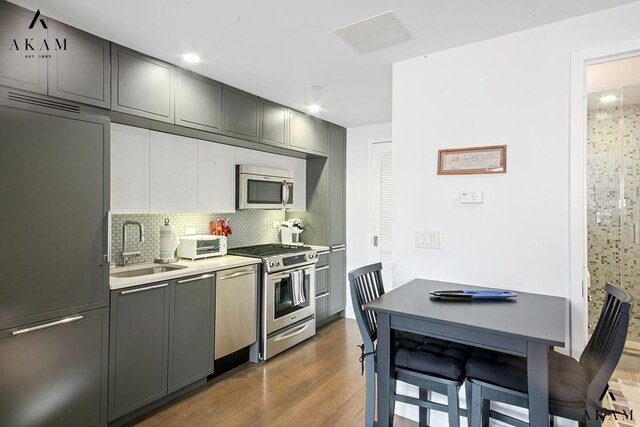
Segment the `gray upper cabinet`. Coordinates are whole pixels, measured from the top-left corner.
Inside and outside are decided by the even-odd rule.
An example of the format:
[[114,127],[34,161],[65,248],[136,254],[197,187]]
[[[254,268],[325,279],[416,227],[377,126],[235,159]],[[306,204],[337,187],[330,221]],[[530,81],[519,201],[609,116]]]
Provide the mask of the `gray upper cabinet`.
[[105,308],[61,318],[56,318],[30,326],[46,326],[32,331],[14,335],[12,330],[0,331],[0,365],[3,369],[0,384],[0,425],[20,427],[37,426],[58,426],[79,427],[107,425],[107,387],[109,310]]
[[311,137],[311,152],[324,155],[327,155],[329,132],[329,123],[317,118],[313,117],[311,119],[312,128]]
[[309,116],[294,110],[289,110],[288,119],[289,117],[289,147],[301,151],[308,151],[310,142],[310,133]]
[[328,223],[332,225],[328,228],[328,245],[331,246],[345,244],[346,240],[346,231],[345,227],[346,217],[346,132],[344,128],[333,125],[329,125],[329,130],[328,167],[329,171],[328,180],[328,194],[329,200]]
[[94,36],[50,19],[49,24],[49,38],[53,48],[63,47],[54,52],[49,60],[48,79],[48,95],[105,108],[110,108],[110,43],[106,40]]
[[284,147],[288,147],[288,109],[285,107],[262,99],[260,100],[261,124],[261,135],[260,142],[276,146]]
[[[47,40],[48,32],[38,19],[33,28],[28,29],[35,13],[7,2],[0,2],[0,9],[0,63],[0,84],[11,87],[26,90],[43,94],[47,94],[47,58],[41,58],[39,49],[43,40]],[[48,19],[41,16],[46,25]]]
[[167,394],[167,378],[170,296],[168,282],[112,292],[111,305],[110,349],[109,366],[109,421],[114,420]]
[[111,102],[111,109],[116,111],[165,122],[174,123],[174,97],[175,67],[168,64],[117,45],[112,44],[111,59],[112,63]]
[[110,45],[108,41],[94,36],[40,15],[34,23],[33,28],[29,28],[35,14],[31,11],[2,1],[0,5],[0,43],[7,48],[0,51],[0,84],[19,89],[40,93],[104,108],[110,108]]
[[223,105],[224,112],[223,117],[223,134],[255,142],[259,142],[259,98],[256,96],[225,85],[223,89],[224,98]]
[[[104,262],[104,256],[107,252],[107,243],[104,237],[105,215],[108,209],[109,175],[105,153],[109,153],[109,124],[107,120],[82,114],[66,113],[44,106],[52,100],[44,98],[42,106],[36,107],[39,98],[30,96],[25,103],[0,99],[0,196],[3,204],[0,214],[0,223],[10,225],[3,227],[3,238],[7,244],[0,245],[0,262],[3,280],[0,289],[0,329],[100,307],[108,305],[108,266]],[[34,269],[34,242],[56,244],[56,257],[40,256]],[[34,108],[41,112],[28,111],[23,108]],[[18,107],[7,107],[5,103]]]
[[223,96],[222,84],[216,81],[208,79],[197,74],[182,69],[178,69],[175,99],[175,124],[210,132],[217,133],[222,133],[222,118]]
[[170,393],[204,377],[213,372],[214,324],[215,297],[214,280],[212,273],[200,277],[180,279],[171,286],[171,309],[170,313],[171,323],[169,345],[169,362],[168,385]]

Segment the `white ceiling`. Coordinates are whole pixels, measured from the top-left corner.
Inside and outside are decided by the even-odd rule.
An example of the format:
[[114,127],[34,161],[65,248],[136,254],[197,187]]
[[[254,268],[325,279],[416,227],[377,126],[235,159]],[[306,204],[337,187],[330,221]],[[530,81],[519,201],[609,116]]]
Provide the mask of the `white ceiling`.
[[[11,0],[16,3],[102,37],[277,102],[302,110],[310,103],[322,104],[323,110],[317,116],[348,127],[391,121],[391,83],[392,63],[628,3],[634,0],[306,0],[134,0]],[[365,54],[360,54],[331,31],[392,9],[415,38],[409,41]],[[181,63],[180,54],[190,51],[198,53],[204,61],[191,67]],[[323,90],[311,90],[312,85],[321,85]]]

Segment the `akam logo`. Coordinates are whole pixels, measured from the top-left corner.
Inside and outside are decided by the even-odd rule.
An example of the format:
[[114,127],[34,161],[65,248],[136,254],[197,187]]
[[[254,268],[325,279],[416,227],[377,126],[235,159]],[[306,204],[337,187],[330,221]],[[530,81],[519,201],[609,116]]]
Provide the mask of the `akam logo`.
[[[13,38],[9,50],[18,52],[23,50],[25,53],[25,58],[51,58],[50,51],[67,51],[67,39],[65,38],[59,39],[58,37],[51,40],[46,37],[40,39],[36,37],[29,37],[29,33],[22,39]],[[39,22],[43,29],[49,30],[46,21],[40,17],[40,12],[38,8],[28,27],[29,30],[33,30]]]

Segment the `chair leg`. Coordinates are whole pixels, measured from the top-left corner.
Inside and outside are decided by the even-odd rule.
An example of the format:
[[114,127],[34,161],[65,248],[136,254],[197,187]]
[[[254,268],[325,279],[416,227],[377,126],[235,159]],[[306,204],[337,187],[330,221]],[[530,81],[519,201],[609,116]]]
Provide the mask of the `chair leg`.
[[491,401],[486,399],[482,398],[481,411],[482,427],[489,427],[490,421],[490,405]]
[[374,427],[374,414],[376,403],[376,395],[375,391],[376,387],[375,380],[375,368],[374,364],[372,360],[367,360],[365,363],[366,386],[365,409],[365,427]]
[[393,427],[393,422],[395,411],[396,393],[397,385],[397,381],[394,377],[390,380],[391,382],[391,393],[389,407],[390,412],[391,416],[390,418],[391,422],[389,427]]
[[[419,426],[429,426],[429,409],[420,407],[419,410]],[[428,389],[419,388],[419,399],[422,401],[429,401],[431,398],[431,393]]]
[[472,393],[472,386],[470,382],[469,381],[465,381],[465,395],[467,414],[467,423],[468,427],[471,427],[471,423]]
[[467,387],[467,392],[470,391],[468,399],[467,409],[468,413],[469,427],[481,427],[483,420],[483,416],[482,411],[483,407],[482,390],[480,385],[474,384],[469,384]]
[[458,387],[451,385],[447,387],[448,401],[447,399],[448,411],[448,419],[450,427],[459,427],[459,404]]

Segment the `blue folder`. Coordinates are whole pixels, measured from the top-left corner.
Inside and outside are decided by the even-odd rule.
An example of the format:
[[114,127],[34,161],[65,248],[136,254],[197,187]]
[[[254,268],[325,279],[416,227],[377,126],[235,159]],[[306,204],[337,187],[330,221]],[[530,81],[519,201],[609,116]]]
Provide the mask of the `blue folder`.
[[429,292],[433,296],[441,299],[452,300],[476,300],[480,299],[487,300],[502,300],[518,296],[515,293],[504,290],[460,290],[440,290]]

